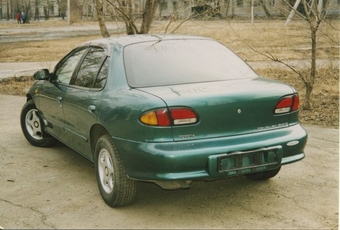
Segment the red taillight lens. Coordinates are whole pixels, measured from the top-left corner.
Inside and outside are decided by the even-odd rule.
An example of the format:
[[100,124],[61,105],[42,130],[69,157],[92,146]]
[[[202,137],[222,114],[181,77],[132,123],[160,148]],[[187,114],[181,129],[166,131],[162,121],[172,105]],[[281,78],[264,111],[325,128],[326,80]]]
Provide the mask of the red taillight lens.
[[191,124],[196,123],[197,119],[195,112],[190,109],[186,108],[174,108],[170,110],[171,112],[171,116],[173,120],[173,124],[176,125]]
[[295,95],[293,96],[294,100],[293,107],[292,106],[292,111],[294,111],[298,110],[300,106],[300,102],[299,95]]
[[141,115],[140,120],[143,124],[155,126],[169,126],[170,124],[170,120],[168,114],[168,110],[166,109],[159,109],[155,110],[149,111]]
[[297,95],[291,95],[293,96],[289,96],[282,98],[276,106],[275,109],[275,114],[280,114],[287,113],[289,112],[298,110],[299,106],[299,96]]
[[188,108],[178,107],[174,107],[176,108],[170,108],[170,112],[165,108],[149,111],[141,115],[140,120],[143,124],[155,126],[167,126],[176,125],[174,126],[180,125],[193,124],[197,122],[197,117],[196,113],[192,110]]
[[158,122],[158,125],[161,126],[169,126],[171,123],[169,118],[167,109],[160,109],[162,110],[157,110],[156,113],[157,118]]

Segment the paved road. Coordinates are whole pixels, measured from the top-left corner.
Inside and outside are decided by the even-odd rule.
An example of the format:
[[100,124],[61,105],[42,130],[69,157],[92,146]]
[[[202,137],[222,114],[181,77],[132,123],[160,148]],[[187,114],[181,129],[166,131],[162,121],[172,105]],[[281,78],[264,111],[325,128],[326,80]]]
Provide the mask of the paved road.
[[55,61],[53,62],[27,62],[7,63],[0,63],[0,81],[2,80],[1,79],[14,77],[27,76],[33,75],[36,71],[43,68],[47,68],[51,70],[53,70],[53,69],[57,62]]
[[[71,25],[55,26],[44,27],[34,26],[35,27],[22,25],[20,28],[16,27],[10,28],[2,28],[0,23],[0,43],[16,42],[25,41],[30,41],[49,40],[61,38],[87,35],[100,35],[100,31],[98,23],[94,22],[86,22],[88,23]],[[106,23],[107,28],[111,34],[121,33],[125,34],[125,27],[123,23],[114,23]],[[1,23],[7,23],[2,21]],[[16,23],[11,21],[10,23]]]
[[299,162],[284,166],[279,174],[273,179],[263,182],[254,182],[243,177],[209,182],[193,182],[191,189],[184,190],[165,191],[153,184],[139,182],[137,199],[131,206],[115,209],[108,207],[102,200],[98,191],[95,178],[93,164],[61,144],[51,148],[37,148],[30,145],[22,135],[19,123],[20,110],[25,101],[25,97],[0,95],[0,125],[1,129],[0,140],[0,226],[7,228],[41,228],[45,229],[52,228],[154,228],[182,228],[257,229],[338,229],[338,212],[339,196],[338,192],[339,160],[339,130],[315,126],[305,126],[310,135],[306,151],[306,158]]

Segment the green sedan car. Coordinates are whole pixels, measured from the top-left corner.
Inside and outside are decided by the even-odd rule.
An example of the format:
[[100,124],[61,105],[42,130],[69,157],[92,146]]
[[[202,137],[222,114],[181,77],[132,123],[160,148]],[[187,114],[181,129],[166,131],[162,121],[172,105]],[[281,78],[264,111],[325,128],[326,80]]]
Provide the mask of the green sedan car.
[[191,181],[225,178],[244,175],[251,179],[262,180],[274,177],[283,165],[304,159],[304,150],[307,140],[307,133],[298,122],[299,106],[299,95],[292,86],[258,76],[245,62],[227,48],[213,39],[202,37],[171,35],[137,35],[123,37],[99,39],[87,42],[79,46],[66,55],[56,66],[53,72],[43,69],[34,74],[36,81],[27,94],[27,103],[23,106],[21,114],[21,127],[26,138],[32,145],[42,147],[51,146],[57,139],[90,160],[94,162],[97,181],[100,193],[106,203],[113,207],[123,206],[134,202],[137,190],[137,181],[153,182],[165,189],[189,188]]

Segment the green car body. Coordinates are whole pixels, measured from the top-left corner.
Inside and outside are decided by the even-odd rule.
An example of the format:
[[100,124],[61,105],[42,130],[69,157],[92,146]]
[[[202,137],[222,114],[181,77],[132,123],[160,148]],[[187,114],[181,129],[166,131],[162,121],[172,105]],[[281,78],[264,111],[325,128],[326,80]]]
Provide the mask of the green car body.
[[[159,36],[146,35],[104,39],[89,42],[75,49],[80,51],[77,58],[73,50],[56,67],[52,75],[45,70],[35,74],[37,80],[27,94],[28,102],[33,101],[42,125],[42,139],[52,136],[96,163],[96,153],[99,139],[105,135],[109,135],[124,166],[124,176],[131,180],[147,181],[154,182],[166,189],[183,188],[189,186],[188,181],[223,178],[241,175],[253,175],[263,172],[278,171],[282,165],[295,162],[305,158],[304,150],[307,140],[307,133],[298,122],[298,96],[296,90],[290,86],[276,81],[257,76],[250,67],[229,50],[227,56],[234,73],[242,76],[223,79],[202,76],[223,74],[223,67],[218,74],[213,61],[203,68],[198,65],[204,58],[195,53],[195,60],[191,60],[185,55],[172,56],[191,46],[187,44],[198,42],[192,47],[202,47],[201,42],[216,45],[218,51],[220,44],[207,38],[184,36]],[[77,72],[84,71],[80,66],[91,47],[97,47],[101,53],[93,59],[93,63],[98,63],[100,73],[96,73],[96,82],[89,87],[80,79],[82,86],[77,85]],[[58,80],[58,69],[71,56],[79,60],[71,72],[70,84]],[[153,114],[160,113],[170,120],[168,125],[151,124],[145,123],[149,118],[148,113]],[[183,60],[167,63],[159,56],[165,49],[174,51],[165,51],[166,58]],[[112,203],[104,194],[103,199],[112,206],[126,205],[130,202]],[[189,113],[188,117],[173,118],[172,111],[180,113]],[[22,126],[27,127],[24,116],[29,113],[24,109],[22,115]],[[196,78],[186,81],[186,75],[193,71]],[[287,100],[293,103],[286,108],[284,103],[282,109],[278,104]],[[168,46],[161,46],[168,41],[174,43]],[[32,141],[28,138],[31,143],[39,146],[39,142]],[[100,75],[105,84],[100,85]],[[144,51],[149,54],[143,56]],[[149,79],[139,80],[144,77]]]

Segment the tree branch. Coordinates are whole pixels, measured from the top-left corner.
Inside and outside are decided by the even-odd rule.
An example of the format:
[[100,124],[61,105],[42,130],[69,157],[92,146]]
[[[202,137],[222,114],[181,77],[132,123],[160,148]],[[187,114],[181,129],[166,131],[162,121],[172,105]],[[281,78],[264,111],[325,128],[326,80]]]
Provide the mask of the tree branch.
[[243,43],[249,48],[256,53],[257,53],[275,62],[281,63],[282,64],[290,69],[300,77],[305,84],[307,84],[307,81],[303,75],[303,73],[296,68],[295,68],[287,63],[283,61],[277,57],[276,57],[272,54],[268,52],[264,53],[254,48],[240,37],[238,33],[234,30],[234,28],[230,26],[230,27],[234,33],[240,40]]
[[138,28],[136,26],[131,18],[132,17],[130,17],[126,14],[122,8],[121,3],[117,0],[117,2],[119,6],[120,7],[115,6],[110,0],[106,0],[114,9],[120,12],[123,16],[123,20],[127,23],[128,23],[133,27],[135,32],[138,34],[139,32]]
[[184,23],[192,18],[191,16],[193,15],[189,14],[186,18],[179,23],[171,32],[172,33],[174,33],[178,28],[179,30],[180,26],[184,24]]

